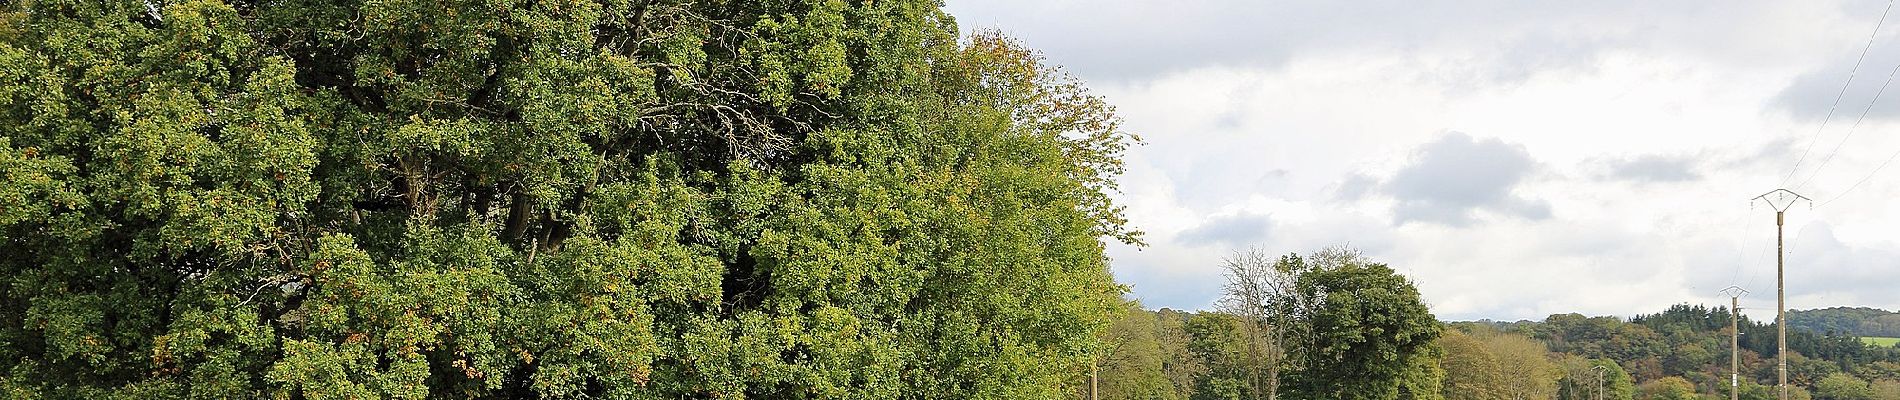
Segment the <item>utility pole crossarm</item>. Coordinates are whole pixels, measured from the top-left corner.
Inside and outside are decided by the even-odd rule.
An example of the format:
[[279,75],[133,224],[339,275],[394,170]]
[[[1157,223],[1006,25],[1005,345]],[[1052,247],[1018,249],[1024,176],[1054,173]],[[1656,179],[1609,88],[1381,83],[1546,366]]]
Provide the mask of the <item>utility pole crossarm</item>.
[[1811,203],[1812,200],[1792,191],[1785,189],[1776,189],[1750,199],[1753,200],[1760,200],[1767,203],[1778,212],[1784,212],[1796,202],[1805,200]]

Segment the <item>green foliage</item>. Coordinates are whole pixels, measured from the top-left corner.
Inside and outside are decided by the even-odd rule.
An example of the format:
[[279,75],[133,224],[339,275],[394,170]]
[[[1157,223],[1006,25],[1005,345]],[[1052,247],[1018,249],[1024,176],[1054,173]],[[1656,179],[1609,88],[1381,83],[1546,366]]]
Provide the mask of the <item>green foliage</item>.
[[1445,350],[1441,364],[1447,373],[1442,390],[1446,398],[1461,399],[1501,398],[1506,399],[1531,398],[1552,398],[1557,396],[1558,384],[1565,371],[1550,359],[1552,355],[1543,343],[1519,334],[1500,331],[1489,325],[1474,323],[1453,323],[1437,343]]
[[1442,387],[1443,397],[1453,399],[1479,400],[1506,399],[1504,388],[1505,371],[1495,355],[1476,338],[1456,330],[1448,330],[1438,341],[1439,347],[1443,348],[1444,355],[1441,364],[1446,374]]
[[[1729,390],[1726,310],[1676,305],[1663,313],[1639,316],[1628,321],[1610,317],[1588,318],[1571,314],[1554,315],[1544,321],[1452,323],[1431,345],[1419,349],[1402,375],[1391,383],[1395,398],[1501,399],[1524,398],[1596,399],[1598,365],[1603,367],[1605,398],[1654,399],[1725,398]],[[1261,357],[1249,352],[1249,343],[1261,337],[1246,335],[1246,317],[1224,312],[1204,312],[1190,316],[1166,310],[1180,316],[1187,345],[1165,357],[1202,363],[1192,375],[1193,385],[1175,385],[1193,399],[1246,399],[1266,397],[1248,383],[1265,371]],[[1884,349],[1850,346],[1838,336],[1818,336],[1802,332],[1790,332],[1795,352],[1790,353],[1791,398],[1808,398],[1812,388],[1818,398],[1829,398],[1846,386],[1869,393],[1876,399],[1900,399],[1900,367]],[[1774,399],[1774,362],[1745,347],[1739,354],[1742,368],[1739,396],[1745,399]],[[1281,260],[1287,269],[1304,271],[1312,258],[1290,257]],[[1583,352],[1637,357],[1632,359],[1591,359],[1578,356]],[[1740,325],[1746,330],[1769,328],[1745,319]],[[1295,370],[1288,385],[1305,385]],[[1827,355],[1823,357],[1806,357],[1808,351]],[[1168,325],[1164,323],[1153,329],[1161,333]],[[1180,371],[1162,367],[1166,375]],[[1570,352],[1551,351],[1560,347]]]
[[1696,400],[1695,386],[1684,378],[1672,376],[1646,382],[1639,386],[1637,399],[1642,400]]
[[0,259],[0,391],[10,398],[714,398],[1055,398],[1071,394],[1104,350],[1101,334],[1121,306],[1098,237],[1138,241],[1109,199],[1122,150],[1133,141],[1101,99],[1007,38],[983,33],[960,45],[955,24],[931,1],[291,1],[282,2],[33,0],[0,5]]
[[1875,400],[1875,392],[1869,382],[1844,373],[1833,373],[1821,379],[1815,384],[1813,393],[1815,398],[1823,400]]
[[1396,398],[1402,400],[1440,400],[1448,398],[1442,394],[1442,386],[1447,377],[1447,372],[1442,362],[1446,352],[1434,344],[1426,346],[1409,359],[1410,365],[1407,365],[1396,383],[1397,389]]
[[1157,400],[1187,399],[1192,393],[1192,376],[1199,374],[1200,365],[1197,358],[1187,356],[1188,337],[1185,330],[1185,320],[1175,313],[1142,310],[1137,302],[1130,302],[1127,314],[1110,325],[1106,333],[1108,350],[1099,367],[1099,398],[1114,400],[1152,399]]
[[1421,303],[1417,290],[1410,281],[1382,264],[1350,262],[1306,269],[1300,275],[1297,287],[1305,298],[1324,299],[1314,307],[1309,324],[1310,332],[1301,345],[1309,351],[1304,365],[1293,373],[1294,391],[1301,396],[1340,399],[1391,399],[1397,396],[1397,382],[1412,364],[1412,360],[1439,335],[1441,328],[1425,305]]
[[1877,361],[1861,365],[1856,365],[1853,371],[1856,375],[1866,379],[1877,381],[1882,380],[1900,381],[1900,362],[1884,361]]
[[1567,400],[1586,400],[1597,399],[1600,392],[1603,399],[1624,400],[1632,400],[1636,394],[1634,381],[1628,372],[1616,363],[1608,360],[1588,359],[1566,354],[1558,363],[1565,373],[1558,383],[1558,399]]
[[1267,397],[1256,385],[1251,384],[1264,374],[1266,366],[1258,359],[1251,356],[1250,348],[1258,344],[1251,342],[1256,339],[1245,334],[1246,325],[1240,317],[1222,313],[1199,313],[1187,320],[1185,329],[1192,339],[1187,348],[1191,356],[1205,366],[1204,373],[1196,379],[1191,398],[1199,400],[1226,399],[1254,399]]
[[1870,388],[1872,391],[1872,398],[1882,400],[1900,400],[1900,381],[1888,380],[1876,380],[1870,383]]
[[[1304,291],[1285,298],[1295,301],[1274,304],[1273,312],[1292,312],[1263,321],[1260,313],[1204,312],[1189,314],[1164,309],[1156,313],[1133,309],[1110,327],[1108,340],[1114,348],[1101,376],[1123,382],[1104,384],[1101,398],[1188,399],[1354,398],[1435,400],[1446,398],[1441,392],[1449,373],[1445,366],[1449,353],[1439,345],[1441,328],[1422,303],[1413,284],[1383,265],[1366,262],[1349,250],[1334,248],[1305,257],[1289,256],[1264,265],[1293,277],[1289,287]],[[1285,335],[1277,342],[1269,332]],[[1276,379],[1275,371],[1286,371]],[[1309,302],[1296,299],[1324,299]]]
[[1789,310],[1788,317],[1790,327],[1818,334],[1834,333],[1861,336],[1892,337],[1900,336],[1900,314],[1880,309],[1861,307],[1835,307],[1833,308],[1806,310]]

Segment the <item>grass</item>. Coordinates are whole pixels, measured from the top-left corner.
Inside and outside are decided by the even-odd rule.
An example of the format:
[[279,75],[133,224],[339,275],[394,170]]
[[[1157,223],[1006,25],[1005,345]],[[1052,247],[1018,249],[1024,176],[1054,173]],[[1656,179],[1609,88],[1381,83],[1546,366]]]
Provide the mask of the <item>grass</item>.
[[1893,347],[1896,343],[1900,343],[1900,338],[1888,337],[1863,337],[1862,340],[1867,344],[1880,347]]

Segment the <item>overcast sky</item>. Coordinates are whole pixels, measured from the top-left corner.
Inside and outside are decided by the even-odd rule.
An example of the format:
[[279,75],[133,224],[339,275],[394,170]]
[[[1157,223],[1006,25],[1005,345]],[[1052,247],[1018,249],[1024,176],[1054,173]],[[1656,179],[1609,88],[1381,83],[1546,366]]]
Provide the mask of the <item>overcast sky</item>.
[[947,0],[963,30],[997,29],[1024,41],[1107,97],[1146,144],[1131,150],[1121,196],[1132,223],[1147,233],[1148,247],[1110,246],[1114,272],[1149,308],[1206,309],[1220,294],[1222,257],[1251,245],[1279,255],[1346,243],[1412,277],[1440,319],[1541,319],[1555,312],[1626,316],[1659,311],[1674,303],[1728,304],[1718,290],[1736,284],[1754,292],[1742,301],[1755,317],[1773,318],[1775,279],[1773,210],[1747,199],[1783,185],[1817,201],[1788,211],[1788,306],[1801,309],[1848,305],[1900,309],[1900,164],[1875,169],[1900,151],[1900,84],[1868,106],[1900,63],[1900,9],[1883,26],[1837,106],[1835,102],[1888,1],[1374,1]]

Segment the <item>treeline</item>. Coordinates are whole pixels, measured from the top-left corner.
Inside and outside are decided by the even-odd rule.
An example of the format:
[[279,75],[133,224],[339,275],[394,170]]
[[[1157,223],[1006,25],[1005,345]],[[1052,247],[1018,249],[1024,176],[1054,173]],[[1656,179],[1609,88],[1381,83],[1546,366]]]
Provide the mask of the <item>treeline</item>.
[[[1541,321],[1444,323],[1440,334],[1413,359],[1431,365],[1407,365],[1419,373],[1433,390],[1406,392],[1378,398],[1479,400],[1496,399],[1596,399],[1600,368],[1605,399],[1727,399],[1730,387],[1729,310],[1679,304],[1660,313],[1626,319],[1565,314],[1553,315]],[[1234,389],[1254,371],[1271,370],[1272,357],[1246,357],[1245,349],[1254,346],[1245,335],[1247,318],[1229,310],[1190,312],[1166,309],[1150,311],[1136,309],[1110,327],[1109,334],[1115,350],[1101,365],[1100,399],[1265,399],[1269,396]],[[1789,330],[1789,376],[1792,399],[1859,400],[1900,399],[1900,349],[1866,346],[1857,337]],[[1741,318],[1739,398],[1757,400],[1776,399],[1775,326]],[[1280,396],[1287,399],[1331,398]],[[1422,382],[1404,382],[1416,388]],[[1291,363],[1278,368],[1299,368]]]
[[[1554,315],[1542,321],[1491,325],[1506,331],[1535,338],[1547,344],[1552,353],[1613,361],[1627,370],[1633,380],[1654,391],[1669,387],[1711,396],[1726,396],[1729,387],[1730,311],[1725,307],[1678,305],[1656,314],[1640,315],[1625,321],[1612,317],[1586,317],[1575,314]],[[1900,399],[1900,350],[1868,346],[1854,336],[1818,334],[1790,328],[1787,335],[1789,348],[1788,373],[1792,398],[1847,399]],[[1738,322],[1741,396],[1746,399],[1775,399],[1777,343],[1775,326],[1741,316]]]
[[1865,307],[1836,307],[1811,310],[1791,310],[1788,315],[1790,327],[1818,333],[1840,333],[1868,337],[1900,337],[1900,313]]
[[1222,312],[1146,311],[1133,302],[1124,317],[1111,325],[1104,340],[1109,346],[1099,363],[1098,396],[1105,399],[1435,399],[1447,372],[1439,367],[1443,353],[1436,343],[1444,329],[1423,305],[1413,284],[1385,265],[1371,262],[1348,249],[1330,249],[1305,256],[1291,255],[1275,259],[1258,252],[1242,253],[1226,261],[1230,277]]

